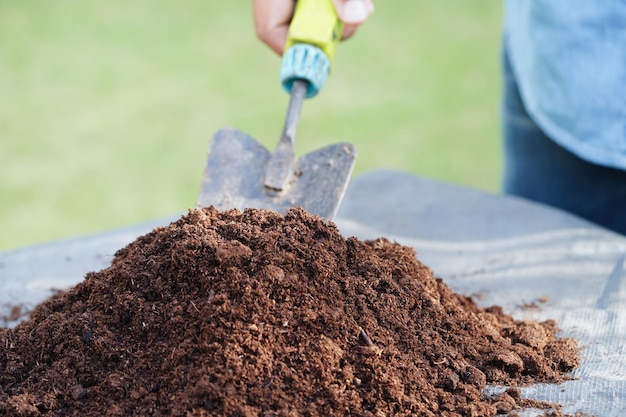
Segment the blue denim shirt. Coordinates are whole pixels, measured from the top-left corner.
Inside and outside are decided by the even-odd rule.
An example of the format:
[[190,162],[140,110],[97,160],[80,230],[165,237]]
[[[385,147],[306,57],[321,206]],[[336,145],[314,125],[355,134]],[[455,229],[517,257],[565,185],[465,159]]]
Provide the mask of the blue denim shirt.
[[602,165],[626,170],[626,0],[505,0],[505,31],[504,46],[509,59],[528,113],[549,137],[559,144],[585,160]]

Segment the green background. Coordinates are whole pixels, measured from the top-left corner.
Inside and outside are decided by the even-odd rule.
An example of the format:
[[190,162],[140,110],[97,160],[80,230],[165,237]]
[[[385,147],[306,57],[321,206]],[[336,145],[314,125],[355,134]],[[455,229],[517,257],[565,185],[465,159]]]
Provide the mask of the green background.
[[[255,38],[250,2],[135,0],[106,2],[91,0],[0,0],[0,250],[117,228],[180,213],[195,205],[210,139],[217,129],[231,125],[247,132],[272,149],[281,131],[288,99],[278,84],[279,58]],[[331,143],[346,141],[354,143],[359,152],[354,175],[381,168],[390,168],[497,193],[501,169],[499,127],[501,2],[482,0],[397,0],[376,2],[376,11],[355,37],[340,45],[334,70],[322,94],[304,104],[298,135],[299,155]]]

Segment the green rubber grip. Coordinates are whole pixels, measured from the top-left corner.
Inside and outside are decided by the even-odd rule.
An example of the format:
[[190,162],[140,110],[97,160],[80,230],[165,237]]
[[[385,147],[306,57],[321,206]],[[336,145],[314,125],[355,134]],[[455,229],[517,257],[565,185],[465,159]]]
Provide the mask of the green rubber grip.
[[289,28],[287,44],[286,43],[285,51],[295,44],[302,43],[315,46],[324,52],[332,65],[337,46],[341,39],[341,35],[343,30],[343,22],[339,19],[334,6],[332,0],[297,0],[293,18]]

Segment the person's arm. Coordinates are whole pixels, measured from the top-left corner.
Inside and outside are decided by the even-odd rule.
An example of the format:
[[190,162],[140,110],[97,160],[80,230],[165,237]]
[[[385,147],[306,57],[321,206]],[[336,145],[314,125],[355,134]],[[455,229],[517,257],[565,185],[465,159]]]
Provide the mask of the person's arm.
[[[258,38],[266,44],[273,50],[281,56],[287,39],[289,24],[292,18],[295,4],[294,0],[253,0],[253,11],[255,28]],[[344,29],[342,38],[345,39],[352,35],[361,24],[365,22],[374,9],[372,0],[333,0],[338,16],[344,23]]]

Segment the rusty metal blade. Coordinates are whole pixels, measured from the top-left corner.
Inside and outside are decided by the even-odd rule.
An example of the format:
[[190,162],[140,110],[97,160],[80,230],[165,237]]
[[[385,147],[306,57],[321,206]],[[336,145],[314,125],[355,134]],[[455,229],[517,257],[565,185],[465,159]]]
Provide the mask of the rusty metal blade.
[[289,182],[280,192],[265,186],[265,172],[272,155],[264,146],[245,133],[235,129],[220,129],[213,138],[202,181],[201,191],[198,200],[198,206],[214,206],[222,210],[233,208],[242,210],[246,208],[261,208],[270,209],[283,214],[293,207],[300,206],[309,212],[330,220],[334,219],[347,187],[356,157],[356,150],[351,143],[341,143],[328,146],[304,155],[296,160]]

